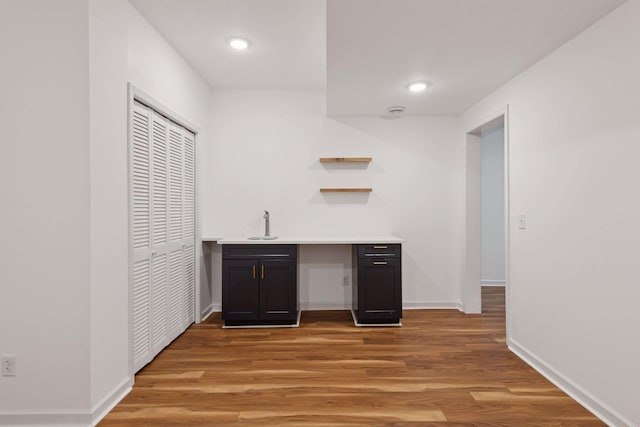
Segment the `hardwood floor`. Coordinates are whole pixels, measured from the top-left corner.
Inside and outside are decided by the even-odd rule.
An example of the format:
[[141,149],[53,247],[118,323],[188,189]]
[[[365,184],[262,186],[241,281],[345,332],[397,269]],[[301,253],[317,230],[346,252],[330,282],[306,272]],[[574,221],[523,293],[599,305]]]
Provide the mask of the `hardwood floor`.
[[483,288],[483,315],[467,315],[451,310],[405,310],[402,327],[354,328],[349,312],[340,311],[303,312],[301,326],[293,329],[222,329],[219,314],[189,329],[137,375],[133,391],[100,423],[100,427],[125,426],[511,426],[600,426],[605,425],[509,351],[505,345],[504,294],[502,288]]

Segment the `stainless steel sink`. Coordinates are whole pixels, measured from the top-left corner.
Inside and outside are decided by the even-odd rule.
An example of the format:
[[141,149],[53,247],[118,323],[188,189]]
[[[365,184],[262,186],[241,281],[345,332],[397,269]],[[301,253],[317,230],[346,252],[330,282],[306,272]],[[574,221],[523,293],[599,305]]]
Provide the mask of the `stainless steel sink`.
[[278,236],[252,236],[247,239],[251,240],[274,240],[278,238]]

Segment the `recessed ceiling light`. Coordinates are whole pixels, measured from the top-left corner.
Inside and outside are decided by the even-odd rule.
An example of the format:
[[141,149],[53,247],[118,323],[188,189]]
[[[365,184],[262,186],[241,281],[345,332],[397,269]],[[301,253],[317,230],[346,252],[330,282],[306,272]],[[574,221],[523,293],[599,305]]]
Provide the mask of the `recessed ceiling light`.
[[233,37],[228,39],[228,42],[231,47],[237,50],[245,50],[247,49],[249,45],[249,41],[246,39],[238,37]]
[[428,83],[424,82],[413,82],[415,83],[411,83],[408,87],[411,92],[421,92],[428,88]]

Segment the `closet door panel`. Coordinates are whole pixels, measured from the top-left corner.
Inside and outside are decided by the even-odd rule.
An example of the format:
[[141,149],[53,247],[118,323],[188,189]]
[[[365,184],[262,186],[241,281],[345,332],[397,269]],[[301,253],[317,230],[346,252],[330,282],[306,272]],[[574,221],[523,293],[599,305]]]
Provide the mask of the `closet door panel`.
[[150,193],[149,189],[150,183],[149,144],[148,146],[149,134],[149,121],[148,112],[139,107],[134,109],[133,116],[133,137],[131,151],[132,177],[131,181],[132,189],[132,229],[133,247],[134,251],[141,250],[148,250],[150,243]]
[[151,267],[150,261],[151,251],[151,229],[150,150],[149,142],[150,134],[150,115],[148,109],[135,104],[132,119],[132,137],[130,151],[131,176],[130,181],[130,193],[131,213],[130,224],[132,260],[131,276],[133,299],[132,303],[133,319],[133,358],[135,371],[139,369],[151,360],[150,331],[150,289]]
[[184,249],[183,255],[184,259],[184,276],[183,299],[183,323],[182,328],[183,330],[187,328],[194,322],[195,314],[195,246],[189,246]]
[[187,328],[190,324],[194,322],[195,316],[194,310],[195,304],[195,205],[195,135],[185,129],[183,129],[183,230],[184,283],[183,294],[183,328]]
[[168,160],[167,137],[168,126],[165,118],[151,110],[151,189],[152,205],[151,218],[152,262],[152,279],[150,284],[151,302],[151,351],[153,356],[160,352],[168,343],[167,334],[167,274],[168,228],[168,175],[167,168]]
[[195,232],[195,148],[194,144],[195,140],[194,135],[188,131],[184,130],[184,147],[183,151],[184,155],[183,196],[183,237],[185,245],[190,245],[194,244]]
[[153,256],[153,269],[151,285],[151,318],[150,322],[152,343],[151,351],[153,356],[160,352],[168,343],[167,336],[167,253]]
[[153,201],[152,206],[152,222],[153,226],[152,231],[154,251],[162,250],[166,252],[168,220],[168,214],[167,210],[168,206],[167,197],[168,189],[167,154],[167,128],[166,119],[152,112],[152,197]]
[[170,250],[173,250],[176,246],[182,244],[182,238],[183,228],[182,221],[183,217],[182,208],[183,165],[182,156],[182,129],[171,123],[169,129],[168,141],[169,161],[168,165],[169,187],[168,195],[169,221],[169,242],[171,245]]
[[169,342],[176,338],[184,329],[182,328],[183,308],[183,254],[182,248],[174,251],[170,252],[169,256],[168,277],[167,311],[168,333],[168,338]]
[[149,308],[149,285],[150,265],[149,261],[145,259],[134,263],[133,268],[133,353],[134,371],[138,370],[151,360],[152,357],[149,337],[150,333]]

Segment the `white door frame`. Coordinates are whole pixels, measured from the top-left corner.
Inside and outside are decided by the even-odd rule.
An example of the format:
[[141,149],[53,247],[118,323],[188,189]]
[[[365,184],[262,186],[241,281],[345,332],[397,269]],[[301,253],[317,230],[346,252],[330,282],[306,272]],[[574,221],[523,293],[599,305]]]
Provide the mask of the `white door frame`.
[[509,117],[508,104],[498,110],[486,115],[482,119],[465,129],[466,144],[465,148],[466,158],[465,176],[464,249],[464,268],[463,281],[461,289],[463,307],[465,313],[481,313],[481,254],[480,189],[480,137],[473,132],[489,122],[504,116],[504,199],[505,261],[506,335],[508,341],[511,335],[510,294],[510,248],[509,161]]
[[[127,83],[128,95],[128,147],[132,146],[133,130],[131,121],[133,116],[134,100],[142,103],[194,133],[194,172],[195,186],[194,205],[195,219],[194,242],[195,248],[194,279],[194,323],[201,323],[201,294],[200,285],[201,279],[200,275],[202,254],[202,247],[198,203],[199,186],[197,152],[200,129],[196,126],[154,98],[132,84]],[[131,378],[134,378],[133,341],[133,274],[131,266],[133,256],[131,232],[129,232],[129,347],[129,371]],[[131,195],[129,194],[128,218],[129,224],[127,229],[131,230],[132,206]],[[129,177],[131,175],[131,159],[127,159]],[[130,153],[130,149],[128,149],[128,157]]]

